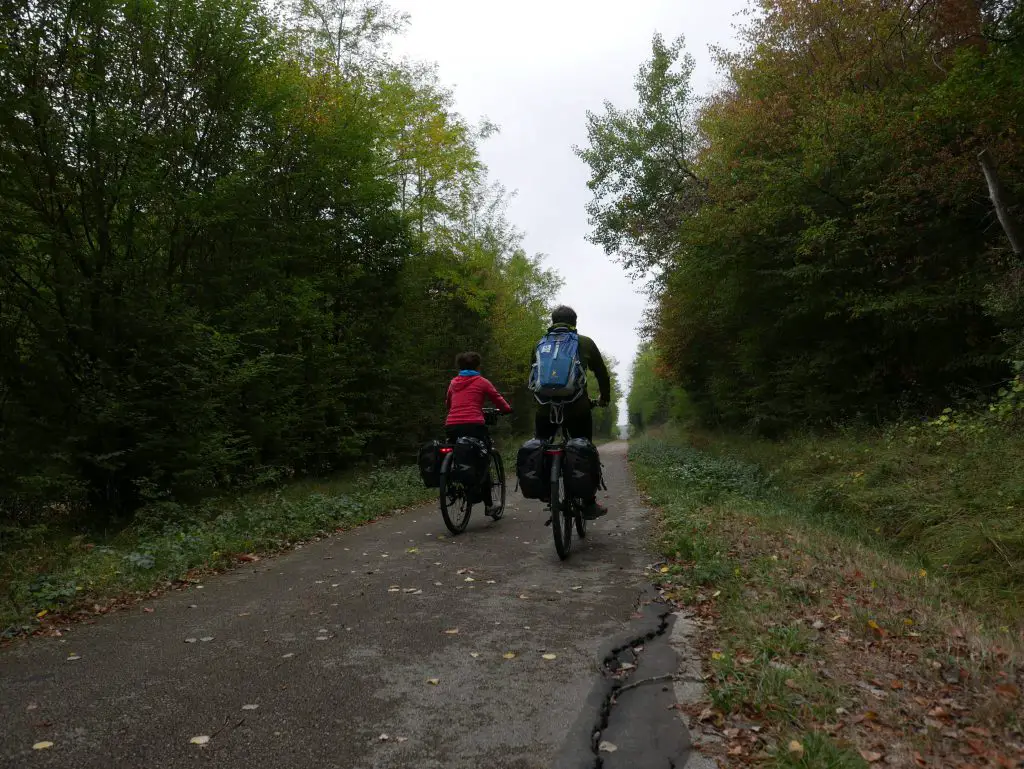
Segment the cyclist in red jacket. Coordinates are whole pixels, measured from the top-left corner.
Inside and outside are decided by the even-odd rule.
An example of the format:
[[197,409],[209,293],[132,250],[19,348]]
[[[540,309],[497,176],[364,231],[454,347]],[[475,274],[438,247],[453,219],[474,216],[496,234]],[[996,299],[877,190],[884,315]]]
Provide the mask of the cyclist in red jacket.
[[[512,412],[511,407],[490,381],[480,374],[481,356],[475,352],[463,352],[455,360],[460,373],[450,381],[445,400],[447,414],[445,427],[448,440],[454,442],[457,438],[465,436],[482,440],[490,452],[492,448],[488,429],[485,422],[483,407],[485,399],[489,399],[500,412],[507,414]],[[495,510],[491,493],[491,479],[489,469],[483,490],[486,515],[491,516]]]

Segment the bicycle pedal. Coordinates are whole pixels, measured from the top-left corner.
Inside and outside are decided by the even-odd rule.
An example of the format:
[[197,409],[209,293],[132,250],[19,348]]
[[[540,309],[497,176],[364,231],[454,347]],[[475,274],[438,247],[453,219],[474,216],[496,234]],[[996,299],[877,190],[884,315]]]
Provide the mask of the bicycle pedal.
[[550,526],[552,523],[552,519],[550,516],[545,523],[544,525],[546,526]]

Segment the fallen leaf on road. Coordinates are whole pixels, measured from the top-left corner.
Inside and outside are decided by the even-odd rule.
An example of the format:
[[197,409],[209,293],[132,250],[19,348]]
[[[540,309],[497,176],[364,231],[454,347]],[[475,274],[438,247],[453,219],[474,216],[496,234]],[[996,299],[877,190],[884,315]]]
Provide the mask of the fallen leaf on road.
[[804,753],[804,746],[800,742],[796,740],[791,740],[788,745],[788,751],[793,754],[799,757],[802,757]]
[[632,670],[636,668],[636,664],[626,662],[620,665],[620,670]]
[[397,737],[396,740],[399,743],[403,743],[409,739],[406,737]]
[[480,655],[480,654],[476,652],[472,652],[471,651],[470,656],[474,658],[478,658]]
[[245,710],[250,711],[258,709],[259,705],[257,704],[247,704],[242,706],[242,709]]
[[406,553],[414,554],[419,553],[418,548],[414,547],[407,549]]
[[486,584],[497,584],[496,580],[486,580]]
[[427,678],[427,683],[435,686],[439,684],[440,680],[439,678],[429,678],[428,680]]
[[53,747],[54,743],[50,741],[42,741],[35,743],[32,747],[33,750],[44,750]]
[[67,658],[67,661],[76,661],[81,659],[80,655],[75,654],[71,653]]
[[443,583],[439,582],[434,582],[434,586],[443,586]]
[[521,594],[517,597],[519,597],[519,599],[527,599],[528,596],[525,594]]
[[212,636],[207,636],[205,637],[201,637],[200,640],[202,642],[208,642],[214,640]]
[[510,660],[515,658],[516,656],[517,655],[513,652],[506,652],[503,656],[504,659]]
[[601,741],[598,746],[600,752],[606,752],[611,753],[617,751],[617,747],[615,744],[608,741]]
[[660,573],[664,574],[669,572],[669,567],[667,566],[662,566],[659,570]]
[[467,582],[473,582],[476,580],[472,577],[466,577],[464,581]]
[[259,556],[252,554],[244,554],[237,557],[241,562],[247,562],[249,563],[256,562],[260,560]]
[[211,740],[210,736],[204,735],[199,735],[201,736],[196,736],[190,739],[191,744],[199,745],[203,745],[207,744]]
[[388,589],[389,594],[390,593],[394,593],[401,592],[401,589],[397,587],[393,587]]
[[185,638],[184,641],[186,643],[193,644],[191,643],[196,643],[198,639],[193,637],[189,637],[191,638]]
[[469,573],[469,574],[473,573],[471,569],[465,568],[461,568],[463,569],[459,569],[456,573],[460,575],[466,574]]
[[546,653],[542,655],[542,658],[546,660],[553,660],[557,658],[557,655],[556,655],[552,653]]
[[382,742],[390,741],[390,737],[387,733],[383,733],[379,735],[378,740]]
[[145,607],[141,610],[145,613],[154,613],[154,609],[150,607]]
[[48,610],[40,610],[36,615],[37,619],[41,619],[46,616],[49,612]]
[[458,628],[453,628],[442,631],[446,634],[451,635],[453,635],[460,633],[459,632]]
[[296,655],[293,653],[287,653],[283,655],[282,656],[283,659],[288,659],[293,657]]
[[873,751],[862,750],[859,751],[862,758],[869,763],[873,763],[877,762],[881,760],[883,756],[881,753]]

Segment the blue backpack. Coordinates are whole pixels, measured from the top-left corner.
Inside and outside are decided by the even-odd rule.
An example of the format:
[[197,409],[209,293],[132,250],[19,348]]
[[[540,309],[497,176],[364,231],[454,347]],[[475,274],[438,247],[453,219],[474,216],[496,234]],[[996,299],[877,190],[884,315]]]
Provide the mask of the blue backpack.
[[536,360],[530,374],[528,386],[539,403],[549,403],[554,401],[573,402],[584,392],[587,383],[585,369],[579,357],[579,336],[576,332],[559,330],[550,332],[541,339],[536,348]]

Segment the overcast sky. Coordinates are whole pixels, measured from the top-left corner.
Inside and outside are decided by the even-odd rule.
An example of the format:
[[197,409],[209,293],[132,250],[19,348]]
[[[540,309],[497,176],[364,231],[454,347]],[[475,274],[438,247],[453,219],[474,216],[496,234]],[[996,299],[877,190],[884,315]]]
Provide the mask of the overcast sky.
[[606,99],[623,108],[636,102],[632,84],[638,67],[649,56],[651,35],[658,30],[668,39],[685,33],[688,51],[697,59],[696,79],[699,91],[709,90],[718,77],[708,53],[709,44],[730,44],[737,12],[747,5],[744,0],[637,0],[627,3],[604,0],[522,0],[499,3],[488,0],[390,0],[389,5],[409,13],[412,21],[404,37],[393,44],[396,54],[437,62],[442,81],[454,89],[458,110],[473,123],[486,116],[502,129],[480,147],[492,178],[517,194],[508,211],[512,223],[526,233],[526,250],[547,255],[546,264],[559,272],[566,282],[558,298],[578,310],[580,332],[593,337],[604,355],[618,358],[620,376],[625,382],[637,343],[636,329],[645,307],[645,298],[603,251],[587,242],[588,168],[573,155],[572,145],[586,143],[585,111],[599,110]]

